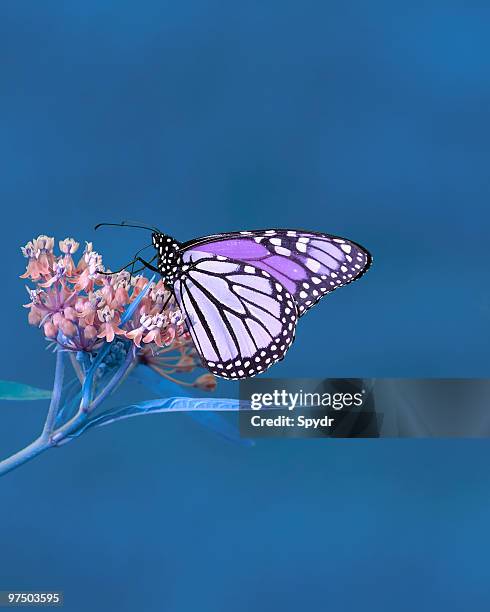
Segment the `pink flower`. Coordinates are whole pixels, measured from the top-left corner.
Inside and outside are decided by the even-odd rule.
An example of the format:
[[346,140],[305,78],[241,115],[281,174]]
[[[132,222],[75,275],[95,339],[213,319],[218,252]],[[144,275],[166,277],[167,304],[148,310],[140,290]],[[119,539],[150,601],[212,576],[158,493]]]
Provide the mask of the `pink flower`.
[[97,336],[97,329],[92,325],[87,325],[83,330],[84,337],[88,340],[93,340],[98,337]]
[[167,328],[167,315],[164,313],[158,313],[153,315],[147,314],[142,314],[140,318],[140,326],[132,331],[126,333],[126,337],[132,339],[139,348],[142,340],[145,344],[154,343],[159,347],[170,344],[168,343],[169,333],[174,340],[175,334],[173,328]]
[[128,304],[129,302],[129,297],[128,292],[126,288],[120,286],[116,289],[115,293],[114,300],[116,307],[121,308]]
[[141,348],[141,343],[144,331],[146,330],[142,327],[138,327],[138,328],[132,330],[128,332],[126,332],[126,337],[133,341],[135,345],[139,348]]
[[51,322],[46,322],[43,327],[44,331],[46,337],[51,338],[55,338],[57,334],[57,327]]
[[157,328],[150,330],[145,336],[144,335],[143,342],[147,344],[150,343],[154,343],[159,347],[163,346],[163,343],[161,335],[161,330]]
[[65,336],[70,337],[75,335],[77,330],[73,322],[65,318],[64,317],[61,321],[59,326],[61,330]]
[[102,264],[102,258],[99,254],[92,250],[92,243],[87,243],[86,249],[77,269],[77,271],[81,269],[82,271],[78,278],[75,287],[77,291],[85,290],[86,291],[93,291],[95,280],[100,280],[99,272],[104,271],[104,268]]
[[161,308],[165,303],[169,303],[171,295],[170,291],[167,290],[164,284],[163,280],[159,280],[149,292],[149,296],[153,303]]
[[59,241],[59,245],[60,251],[64,254],[68,254],[72,255],[73,254],[77,251],[79,247],[79,243],[77,242],[72,238],[66,238],[62,241]]
[[39,284],[40,287],[49,287],[51,286],[65,277],[67,270],[64,259],[61,259],[54,263],[54,270],[53,268],[54,275],[47,281]]
[[54,239],[41,234],[38,238],[27,243],[21,250],[24,256],[29,259],[26,271],[20,278],[26,278],[30,277],[33,281],[45,276],[49,276],[54,262],[53,249],[54,243]]
[[134,300],[139,294],[146,286],[148,282],[147,278],[140,276],[138,276],[133,279],[131,283],[133,287],[133,291],[131,296],[131,300]]
[[123,309],[130,302],[129,291],[131,288],[131,275],[126,271],[124,270],[116,274],[110,276],[110,283],[113,293],[113,299],[114,308],[118,308]]
[[78,316],[81,320],[82,324],[87,325],[93,325],[97,310],[98,299],[92,293],[87,297],[82,297],[78,298],[75,304],[75,309],[78,314]]
[[[143,338],[145,336],[151,331],[159,332],[159,331],[154,319],[151,315],[141,314],[140,319],[140,323],[141,325],[137,328],[126,333],[126,337],[132,339],[136,345],[140,348],[142,339],[146,342]],[[156,334],[153,335],[156,337]]]
[[58,288],[50,287],[47,291],[37,288],[31,291],[28,287],[27,289],[32,302],[23,306],[30,309],[32,314],[29,315],[29,322],[33,322],[41,317],[37,324],[43,324],[49,317],[53,317],[57,313],[63,314],[64,309],[69,308],[74,296],[65,286],[60,284]]
[[34,305],[30,310],[28,316],[28,322],[32,325],[39,325],[41,322],[43,318],[42,312],[37,308]]
[[[72,258],[79,248],[79,244],[73,237],[59,241],[60,256],[54,254],[54,238],[41,235],[21,249],[29,261],[27,270],[23,277],[29,276],[34,283],[34,289],[28,288],[30,302],[24,306],[29,309],[28,321],[34,325],[43,326],[46,337],[54,339],[67,350],[90,352],[104,341],[112,342],[116,336],[124,336],[133,342],[141,354],[172,351],[172,358],[158,358],[158,367],[166,371],[190,371],[195,365],[192,340],[185,329],[183,317],[172,295],[161,279],[148,289],[148,280],[142,276],[132,276],[126,271],[104,275],[99,273],[104,270],[101,255],[94,251],[92,243],[87,243],[79,261],[76,265]],[[122,326],[121,317],[127,308],[140,294],[143,289],[147,290],[130,321]]]
[[101,323],[97,337],[100,338],[106,338],[107,342],[113,342],[115,335],[125,335],[126,332],[118,327],[120,320],[118,313],[106,306],[96,312]]
[[73,307],[69,306],[68,307],[64,309],[64,317],[68,320],[72,321],[76,321],[78,317],[77,313]]

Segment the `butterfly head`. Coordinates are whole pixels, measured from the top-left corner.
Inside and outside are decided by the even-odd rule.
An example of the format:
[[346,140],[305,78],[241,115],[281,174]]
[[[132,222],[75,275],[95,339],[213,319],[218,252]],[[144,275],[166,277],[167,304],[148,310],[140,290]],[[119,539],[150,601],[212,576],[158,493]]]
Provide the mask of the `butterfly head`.
[[173,282],[177,276],[182,265],[182,257],[180,253],[181,244],[172,237],[162,233],[156,232],[152,232],[152,244],[157,252],[158,260],[157,266],[159,271],[164,279],[169,282]]

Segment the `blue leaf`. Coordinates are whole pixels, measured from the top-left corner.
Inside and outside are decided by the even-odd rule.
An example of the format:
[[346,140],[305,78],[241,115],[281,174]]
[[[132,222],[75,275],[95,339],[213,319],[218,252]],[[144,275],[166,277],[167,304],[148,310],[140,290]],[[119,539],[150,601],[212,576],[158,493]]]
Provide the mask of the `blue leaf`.
[[[115,408],[104,413],[97,417],[93,418],[81,428],[76,431],[70,438],[76,437],[85,431],[95,426],[96,427],[107,425],[123,419],[149,414],[176,412],[199,412],[214,411],[235,412],[249,407],[248,402],[241,402],[237,400],[222,398],[200,398],[178,397],[171,397],[169,398],[162,398],[140,402],[132,405]],[[236,441],[235,437],[230,430],[222,427],[220,433],[229,439]],[[248,445],[250,440],[238,440]]]
[[[250,446],[255,443],[249,439],[241,438],[238,427],[229,420],[220,414],[216,414],[216,409],[211,406],[206,411],[198,410],[188,410],[187,415],[202,426],[214,432],[228,440],[243,445]],[[145,366],[140,366],[134,371],[133,376],[150,389],[159,395],[165,394],[180,395],[184,395],[185,391],[182,387],[166,379],[150,368]]]
[[51,391],[47,390],[41,389],[20,383],[14,382],[12,381],[0,380],[0,400],[40,400],[49,399],[51,396]]

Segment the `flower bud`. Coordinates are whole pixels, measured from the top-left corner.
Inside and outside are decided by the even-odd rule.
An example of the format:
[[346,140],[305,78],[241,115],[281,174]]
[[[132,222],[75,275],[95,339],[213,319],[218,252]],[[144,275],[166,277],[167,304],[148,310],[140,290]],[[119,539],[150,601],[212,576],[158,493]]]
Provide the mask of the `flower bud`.
[[210,373],[206,373],[197,378],[194,382],[193,386],[202,390],[209,391],[214,391],[217,385],[215,377]]
[[32,325],[39,325],[42,319],[42,315],[40,311],[36,308],[31,308],[28,315],[28,322]]
[[53,322],[55,326],[60,326],[62,321],[64,320],[63,314],[59,312],[55,312],[52,318],[52,322]]
[[57,327],[51,322],[49,321],[44,324],[43,328],[45,336],[49,338],[55,338],[57,334]]
[[85,327],[84,332],[85,337],[87,340],[91,340],[97,337],[97,332],[96,328],[92,325],[89,325]]
[[75,303],[75,310],[79,313],[83,312],[85,305],[88,301],[87,298],[83,297],[81,297],[77,299]]
[[70,321],[67,319],[63,318],[63,319],[60,324],[61,331],[62,331],[65,336],[69,337],[74,336],[76,332],[76,328],[74,324]]
[[78,318],[75,309],[71,307],[68,307],[64,309],[64,317],[70,321],[74,321]]

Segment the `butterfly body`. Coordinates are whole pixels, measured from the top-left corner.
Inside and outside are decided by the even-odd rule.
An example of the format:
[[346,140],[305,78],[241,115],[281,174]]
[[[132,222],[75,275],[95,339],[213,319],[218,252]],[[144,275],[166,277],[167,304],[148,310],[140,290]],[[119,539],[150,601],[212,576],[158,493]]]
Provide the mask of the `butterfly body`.
[[294,340],[298,320],[325,295],[361,277],[371,264],[371,256],[362,246],[344,238],[308,231],[284,229],[267,229],[217,234],[181,243],[170,236],[156,231],[152,232],[152,242],[158,262],[156,268],[145,262],[152,269],[158,271],[173,293],[186,319],[186,323],[204,367],[218,376],[234,380],[254,376],[263,372],[283,358]]
[[181,244],[171,236],[155,231],[152,235],[152,243],[157,252],[158,263],[157,268],[164,280],[171,286],[181,272],[183,264],[182,260],[182,256],[180,252]]

